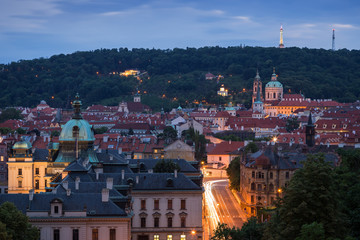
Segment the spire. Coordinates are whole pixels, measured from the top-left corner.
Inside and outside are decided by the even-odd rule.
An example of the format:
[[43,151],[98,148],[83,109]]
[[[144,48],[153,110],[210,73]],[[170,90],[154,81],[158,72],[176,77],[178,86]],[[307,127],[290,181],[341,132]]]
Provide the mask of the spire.
[[261,99],[260,92],[260,88],[258,83],[257,88],[257,93],[255,102],[262,102]]
[[72,105],[74,110],[74,114],[72,118],[75,119],[82,119],[81,113],[81,109],[80,109],[82,105],[81,101],[79,99],[80,97],[78,93],[77,93],[75,97],[75,100],[74,100]]
[[307,126],[313,126],[312,117],[311,110],[308,118],[308,122]]
[[255,78],[255,79],[259,81],[260,79],[259,72],[257,68],[257,72]]
[[283,29],[281,24],[280,33],[280,39],[279,48],[284,48],[283,39]]
[[271,79],[273,81],[277,81],[277,76],[275,72],[275,67],[273,67],[273,73]]

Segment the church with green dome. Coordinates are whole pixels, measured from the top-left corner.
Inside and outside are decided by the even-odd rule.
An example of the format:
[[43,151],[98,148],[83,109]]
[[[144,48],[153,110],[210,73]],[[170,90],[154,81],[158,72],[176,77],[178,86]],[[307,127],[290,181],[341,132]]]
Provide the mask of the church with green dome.
[[73,105],[74,113],[72,117],[62,128],[59,138],[59,143],[50,142],[47,149],[33,149],[31,143],[24,139],[14,144],[12,148],[9,160],[9,175],[15,177],[9,181],[9,193],[25,193],[34,188],[36,192],[44,192],[52,189],[56,184],[57,179],[61,179],[65,169],[73,162],[78,160],[87,164],[94,165],[101,164],[97,154],[94,149],[94,144],[95,138],[93,128],[81,115],[81,108],[82,104],[77,93]]

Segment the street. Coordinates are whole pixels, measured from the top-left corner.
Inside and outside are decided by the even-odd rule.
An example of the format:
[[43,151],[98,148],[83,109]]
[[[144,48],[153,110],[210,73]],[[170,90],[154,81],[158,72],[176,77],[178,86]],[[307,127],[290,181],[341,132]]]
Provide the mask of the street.
[[227,179],[222,179],[220,180],[212,180],[204,182],[205,194],[204,192],[205,206],[205,224],[204,228],[205,234],[205,239],[209,239],[209,234],[212,235],[214,230],[219,222],[227,224],[230,228],[234,226],[240,228],[247,218],[245,213],[243,211],[228,187],[229,183]]

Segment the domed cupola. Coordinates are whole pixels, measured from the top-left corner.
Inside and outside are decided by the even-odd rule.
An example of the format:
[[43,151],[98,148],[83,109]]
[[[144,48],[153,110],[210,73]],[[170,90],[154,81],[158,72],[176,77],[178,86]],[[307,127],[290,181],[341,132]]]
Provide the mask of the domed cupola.
[[91,142],[95,141],[95,138],[92,130],[92,126],[85,120],[82,118],[81,113],[81,109],[80,109],[82,104],[80,100],[79,99],[79,95],[77,94],[75,99],[73,102],[74,114],[71,120],[67,122],[63,127],[62,125],[62,130],[59,137],[59,141],[84,141]]
[[266,84],[265,89],[265,100],[267,101],[282,100],[283,96],[283,85],[277,80],[277,76],[275,72],[275,67],[273,70],[273,73],[271,77],[271,81]]
[[80,158],[86,159],[91,163],[95,163],[99,162],[95,153],[93,149],[93,144],[95,140],[94,134],[91,125],[87,121],[82,118],[81,111],[81,102],[79,99],[79,95],[77,94],[73,102],[74,114],[71,119],[66,124],[62,126],[62,130],[59,137],[59,154],[54,162],[71,162]]

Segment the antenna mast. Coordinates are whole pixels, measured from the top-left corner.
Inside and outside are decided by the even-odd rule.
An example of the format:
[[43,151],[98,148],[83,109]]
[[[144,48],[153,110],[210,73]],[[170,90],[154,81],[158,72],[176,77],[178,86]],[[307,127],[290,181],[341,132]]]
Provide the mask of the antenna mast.
[[333,29],[332,40],[332,51],[335,51],[335,29]]

